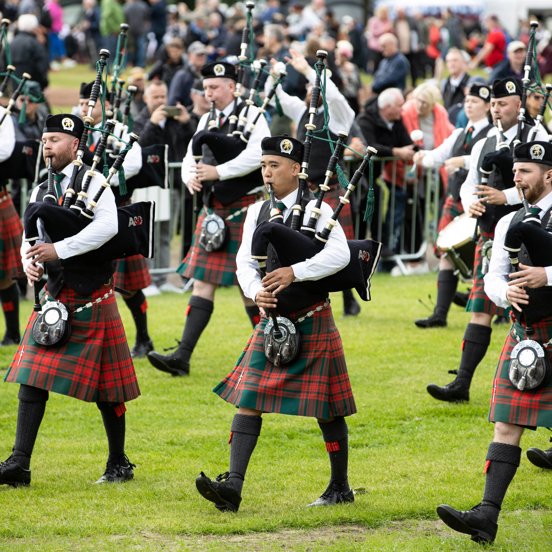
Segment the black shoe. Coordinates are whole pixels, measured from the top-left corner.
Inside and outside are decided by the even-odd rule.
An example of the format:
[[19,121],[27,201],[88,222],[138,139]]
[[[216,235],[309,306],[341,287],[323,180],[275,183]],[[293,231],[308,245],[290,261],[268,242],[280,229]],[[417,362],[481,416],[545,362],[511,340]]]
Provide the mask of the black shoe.
[[30,486],[31,476],[31,470],[21,467],[14,458],[12,455],[5,461],[0,463],[0,484],[5,484],[13,487],[26,486]]
[[545,451],[541,450],[537,448],[529,448],[526,453],[529,461],[536,466],[541,468],[548,469],[552,469],[552,448]]
[[453,298],[453,303],[458,306],[464,308],[466,307],[469,297],[469,292],[464,292],[456,291]]
[[469,402],[469,386],[467,386],[460,380],[456,379],[443,387],[441,387],[435,384],[431,384],[427,386],[428,393],[433,397],[438,400],[452,402]]
[[353,298],[351,299],[353,300],[348,300],[344,305],[344,315],[347,316],[356,316],[360,313],[361,309],[361,308],[358,302]]
[[162,355],[154,351],[147,353],[147,358],[154,367],[161,371],[169,373],[174,376],[185,376],[189,375],[190,367],[189,363],[180,357],[178,351],[175,352],[170,355]]
[[232,487],[228,481],[229,472],[219,475],[214,482],[202,472],[196,479],[196,487],[199,493],[206,499],[214,503],[217,509],[221,511],[226,511],[237,512],[242,499],[239,493]]
[[415,325],[420,328],[446,327],[448,322],[444,319],[434,314],[433,314],[427,318],[423,319],[419,319],[415,321]]
[[319,498],[306,507],[325,506],[330,506],[343,503],[354,503],[354,492],[347,484],[345,488],[340,489],[332,482],[330,482],[329,486]]
[[12,336],[8,334],[5,334],[5,335],[1,342],[0,341],[0,346],[4,346],[19,345],[19,344],[21,340],[20,336]]
[[131,358],[144,358],[149,352],[153,351],[154,347],[151,339],[146,341],[136,341],[135,345],[131,351]]
[[495,539],[498,527],[496,523],[486,517],[480,510],[480,504],[467,511],[459,511],[447,505],[440,505],[437,509],[437,513],[443,522],[455,531],[471,535],[471,540],[481,544],[493,543]]
[[122,483],[133,479],[134,475],[133,470],[136,466],[129,461],[128,457],[125,455],[116,463],[112,462],[108,460],[104,474],[96,481],[96,484],[111,483]]

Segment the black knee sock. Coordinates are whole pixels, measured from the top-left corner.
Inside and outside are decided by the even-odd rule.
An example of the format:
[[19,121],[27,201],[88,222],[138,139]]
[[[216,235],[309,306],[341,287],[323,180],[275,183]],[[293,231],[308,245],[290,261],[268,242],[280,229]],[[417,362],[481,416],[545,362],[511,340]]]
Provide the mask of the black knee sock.
[[470,323],[467,327],[464,336],[462,350],[461,360],[457,378],[463,382],[469,388],[473,375],[478,365],[484,357],[490,343],[492,328],[478,324]]
[[232,421],[230,442],[231,446],[230,456],[229,481],[236,490],[241,494],[244,479],[250,458],[255,448],[261,429],[263,419],[259,416],[253,416],[240,414],[236,414]]
[[118,415],[115,409],[116,404],[105,402],[98,402],[97,405],[101,413],[104,426],[108,442],[109,452],[108,462],[118,463],[125,454],[125,414]]
[[486,473],[485,488],[481,507],[490,518],[495,522],[498,518],[504,497],[520,463],[521,452],[521,448],[517,446],[502,443],[492,442],[489,447],[486,459]]
[[36,440],[37,435],[43,418],[48,398],[48,391],[25,385],[21,385],[18,393],[19,404],[15,442],[13,452],[13,456],[23,468],[28,469],[30,465],[30,460]]
[[123,298],[132,315],[136,326],[136,342],[146,342],[150,340],[147,324],[147,301],[145,296],[141,290],[139,290],[132,296]]
[[208,324],[214,308],[214,303],[201,297],[192,295],[189,300],[187,316],[180,345],[178,350],[181,356],[184,360],[189,361],[192,353],[203,331]]
[[20,341],[19,314],[19,292],[16,282],[13,285],[0,291],[0,300],[1,302],[6,324],[6,337],[16,341]]
[[326,446],[330,461],[331,469],[331,482],[335,484],[340,490],[348,490],[348,428],[344,417],[336,417],[333,421],[325,423],[318,420]]
[[248,305],[250,306],[245,306],[245,309],[253,328],[255,328],[258,323],[259,323],[260,319],[260,313],[259,309],[260,308],[255,305]]
[[455,293],[458,285],[458,277],[455,275],[453,270],[440,270],[437,279],[437,302],[433,313],[440,318],[446,320]]

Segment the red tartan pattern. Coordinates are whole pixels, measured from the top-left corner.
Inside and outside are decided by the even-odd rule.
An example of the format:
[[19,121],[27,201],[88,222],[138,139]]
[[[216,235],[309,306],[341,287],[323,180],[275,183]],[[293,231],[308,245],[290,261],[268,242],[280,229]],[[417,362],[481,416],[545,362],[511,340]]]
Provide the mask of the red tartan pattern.
[[23,276],[23,270],[20,249],[22,241],[23,227],[22,223],[13,204],[11,197],[8,192],[4,191],[0,193],[0,280],[9,279]]
[[[208,211],[204,208],[198,218],[191,246],[185,258],[177,270],[184,278],[191,278],[216,285],[228,286],[237,285],[236,268],[236,255],[242,240],[243,228],[246,212],[240,214],[230,220],[225,220],[228,237],[225,245],[221,250],[208,253],[198,243],[202,224]],[[215,212],[223,219],[256,201],[256,195],[247,195],[227,206],[223,205],[215,200],[213,207]]]
[[[460,200],[455,200],[452,195],[448,195],[443,205],[442,212],[438,224],[438,234],[447,226],[451,223],[454,218],[464,213],[462,204]],[[440,249],[434,244],[434,253],[438,258],[442,254]]]
[[474,272],[473,282],[466,308],[467,312],[485,313],[491,315],[495,315],[499,316],[503,314],[504,309],[498,307],[489,299],[484,290],[484,276],[482,272],[483,259],[481,253],[484,240],[493,239],[494,234],[482,233],[477,242],[475,252],[474,265],[473,274]]
[[147,264],[146,259],[141,255],[134,255],[116,261],[116,269],[114,275],[114,286],[132,292],[138,291],[147,287],[153,282]]
[[[347,240],[351,240],[355,238],[354,232],[354,228],[351,205],[350,203],[344,205],[340,213],[338,220],[344,231]],[[334,184],[324,196],[324,202],[330,205],[331,208],[335,210],[340,203],[339,198],[344,195],[345,191],[341,188],[339,184]]]
[[[336,327],[330,307],[326,307],[298,325],[301,335],[301,348],[298,358],[291,363],[277,368],[265,358],[264,351],[264,343],[263,334],[267,319],[263,318],[256,328],[234,369],[214,388],[214,392],[231,404],[260,411],[329,419],[336,416],[347,416],[356,413],[356,407],[349,379],[340,335]],[[292,320],[300,317],[302,313],[297,313]]]
[[[37,315],[34,311],[30,318],[21,343],[6,375],[5,381],[24,384],[70,396],[88,402],[104,402],[123,403],[139,397],[140,392],[115,296],[111,296],[100,303],[75,314],[71,317],[71,334],[67,342],[58,347],[45,347],[37,345],[30,332]],[[80,297],[67,288],[63,288],[58,298],[72,312],[78,307],[105,294],[110,288],[105,286],[88,297]]]
[[[511,383],[508,377],[511,352],[520,339],[524,338],[522,326],[515,322],[505,341],[500,357],[493,385],[489,418],[490,422],[502,422],[531,428],[540,427],[552,427],[552,381],[538,390],[522,392],[515,388]],[[543,344],[552,339],[552,316],[532,326],[535,331],[531,338]],[[546,350],[550,362],[552,363],[552,342]]]

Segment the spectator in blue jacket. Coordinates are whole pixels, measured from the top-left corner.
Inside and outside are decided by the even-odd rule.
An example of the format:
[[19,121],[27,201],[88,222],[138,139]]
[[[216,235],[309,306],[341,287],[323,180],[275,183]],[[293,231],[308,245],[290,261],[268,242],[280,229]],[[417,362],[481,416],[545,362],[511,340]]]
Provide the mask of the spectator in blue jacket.
[[385,33],[380,37],[379,42],[382,52],[383,58],[378,67],[375,73],[371,88],[373,93],[378,94],[388,88],[398,88],[403,91],[406,89],[406,78],[410,71],[410,65],[405,55],[400,52],[397,37],[390,33]]

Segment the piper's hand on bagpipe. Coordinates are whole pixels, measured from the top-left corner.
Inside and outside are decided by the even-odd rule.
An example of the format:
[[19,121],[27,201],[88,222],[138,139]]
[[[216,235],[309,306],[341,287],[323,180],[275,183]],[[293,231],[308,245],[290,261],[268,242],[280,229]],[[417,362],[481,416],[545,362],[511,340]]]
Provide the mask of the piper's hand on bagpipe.
[[26,267],[25,271],[26,277],[27,275],[27,280],[30,286],[34,285],[35,282],[39,281],[42,277],[44,273],[44,269],[43,265],[39,263],[33,262]]
[[196,171],[197,178],[201,181],[219,180],[219,175],[216,166],[212,165],[205,164],[201,162],[197,164]]
[[446,160],[444,163],[445,171],[450,175],[455,173],[459,169],[464,167],[464,156],[458,156]]
[[34,259],[35,262],[39,262],[41,263],[54,261],[59,258],[55,249],[54,245],[51,243],[42,243],[40,244],[36,244],[31,247],[27,250],[26,257],[28,259]]
[[484,214],[486,210],[485,204],[478,200],[473,203],[469,206],[468,213],[470,217],[475,218],[476,218]]
[[265,289],[275,294],[276,295],[293,283],[295,276],[292,267],[281,267],[269,273],[262,279],[262,283]]
[[507,199],[503,191],[494,188],[489,186],[480,184],[476,186],[475,194],[481,202],[494,205],[504,205],[507,203]]
[[[262,310],[267,309],[272,309],[276,308],[278,300],[272,292],[263,289],[256,294],[255,301],[256,305]],[[266,311],[264,314],[266,315]]]
[[522,312],[522,305],[528,305],[529,301],[529,298],[527,293],[522,287],[510,285],[506,292],[506,297],[509,303],[518,311]]
[[186,182],[186,186],[191,194],[193,195],[197,192],[201,192],[203,187],[201,181],[196,177],[198,176],[194,176]]
[[521,270],[508,274],[510,279],[509,286],[525,287],[532,288],[538,288],[546,286],[548,282],[546,271],[544,267],[533,267],[520,263],[518,266]]

